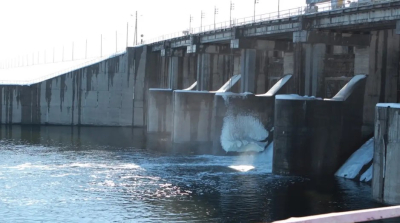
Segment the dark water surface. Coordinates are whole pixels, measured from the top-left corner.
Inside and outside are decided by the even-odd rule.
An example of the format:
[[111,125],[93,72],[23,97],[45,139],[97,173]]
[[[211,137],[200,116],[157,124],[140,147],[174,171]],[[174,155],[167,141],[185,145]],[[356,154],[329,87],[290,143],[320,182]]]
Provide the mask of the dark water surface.
[[[143,129],[122,128],[34,126],[2,126],[0,130],[0,222],[235,222],[273,221],[291,217],[383,206],[371,200],[371,185],[335,178],[317,180],[295,177],[284,177],[270,174],[270,168],[265,161],[265,155],[220,156],[202,155],[173,155],[146,150]],[[255,168],[246,172],[235,170],[241,165]]]

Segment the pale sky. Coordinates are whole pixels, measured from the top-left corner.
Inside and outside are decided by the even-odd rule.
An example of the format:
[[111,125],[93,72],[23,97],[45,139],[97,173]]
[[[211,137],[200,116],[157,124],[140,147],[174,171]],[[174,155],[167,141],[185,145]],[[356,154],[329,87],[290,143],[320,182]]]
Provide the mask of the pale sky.
[[[33,59],[37,64],[37,53],[42,64],[46,55],[46,62],[52,62],[54,50],[54,61],[61,61],[64,47],[64,60],[72,60],[72,43],[74,47],[74,60],[85,58],[86,39],[88,44],[87,51],[88,58],[100,56],[101,41],[101,34],[103,39],[102,55],[124,50],[126,46],[127,32],[127,22],[129,22],[129,46],[132,46],[135,17],[135,11],[138,11],[138,35],[143,34],[145,40],[171,33],[180,32],[189,28],[189,17],[193,16],[192,27],[200,27],[201,9],[205,14],[202,25],[212,25],[214,21],[214,5],[220,10],[216,18],[216,23],[229,21],[229,8],[230,0],[115,0],[111,1],[97,0],[0,0],[0,27],[1,31],[0,44],[0,63],[9,60],[20,63],[24,60],[31,64]],[[232,14],[232,18],[253,17],[254,0],[232,0],[236,6]],[[256,6],[256,15],[278,11],[278,0],[258,0],[259,2]],[[280,11],[291,9],[305,5],[305,0],[280,0]]]

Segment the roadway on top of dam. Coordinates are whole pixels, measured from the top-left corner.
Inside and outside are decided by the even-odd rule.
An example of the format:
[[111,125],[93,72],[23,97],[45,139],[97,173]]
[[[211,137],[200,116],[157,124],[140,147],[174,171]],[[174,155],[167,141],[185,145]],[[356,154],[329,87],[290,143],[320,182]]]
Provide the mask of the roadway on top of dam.
[[387,28],[396,28],[396,20],[400,19],[400,0],[383,0],[369,3],[356,3],[349,7],[334,9],[330,6],[320,7],[317,12],[306,12],[301,8],[293,9],[279,12],[280,14],[276,13],[257,16],[249,22],[246,18],[233,22],[236,24],[219,23],[215,25],[215,29],[204,31],[208,27],[202,27],[196,32],[192,32],[190,35],[176,34],[174,38],[168,38],[172,36],[164,36],[152,41],[146,43],[152,47],[152,51],[158,51],[170,48],[176,48],[185,47],[198,44],[228,44],[232,39],[249,38],[253,38],[269,40],[284,40],[289,41],[293,39],[294,32],[304,30],[331,31],[360,33]]

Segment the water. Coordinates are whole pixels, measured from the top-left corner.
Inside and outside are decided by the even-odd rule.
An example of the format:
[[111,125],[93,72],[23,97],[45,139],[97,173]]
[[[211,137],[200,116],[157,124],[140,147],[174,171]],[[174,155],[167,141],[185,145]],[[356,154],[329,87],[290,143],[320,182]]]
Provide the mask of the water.
[[239,222],[272,221],[298,216],[376,207],[382,206],[371,199],[371,185],[338,178],[315,180],[298,177],[287,177],[272,175],[263,155],[223,156],[197,155],[170,155],[146,150],[142,130],[127,128],[69,127],[1,126],[0,133],[0,213],[2,222],[196,222]]

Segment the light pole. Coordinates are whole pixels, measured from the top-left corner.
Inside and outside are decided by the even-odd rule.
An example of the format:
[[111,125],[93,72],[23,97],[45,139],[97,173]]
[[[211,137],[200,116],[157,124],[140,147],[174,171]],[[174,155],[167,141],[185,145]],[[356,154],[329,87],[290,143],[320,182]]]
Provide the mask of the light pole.
[[259,0],[254,0],[254,15],[253,22],[255,22],[255,18],[256,8],[256,4],[260,3],[259,2]]
[[201,19],[200,32],[202,31],[202,21],[204,17],[205,19],[205,14],[202,10],[201,13]]
[[278,18],[280,18],[280,0],[278,0]]
[[232,12],[234,9],[234,4],[231,0],[230,2],[230,26],[232,26],[232,19],[231,16],[232,18],[231,14],[232,16]]
[[193,16],[190,15],[189,28],[188,32],[189,30],[188,34],[191,34],[191,23],[193,20]]
[[215,5],[214,10],[214,31],[216,28],[216,16],[218,13],[218,7],[217,9]]

